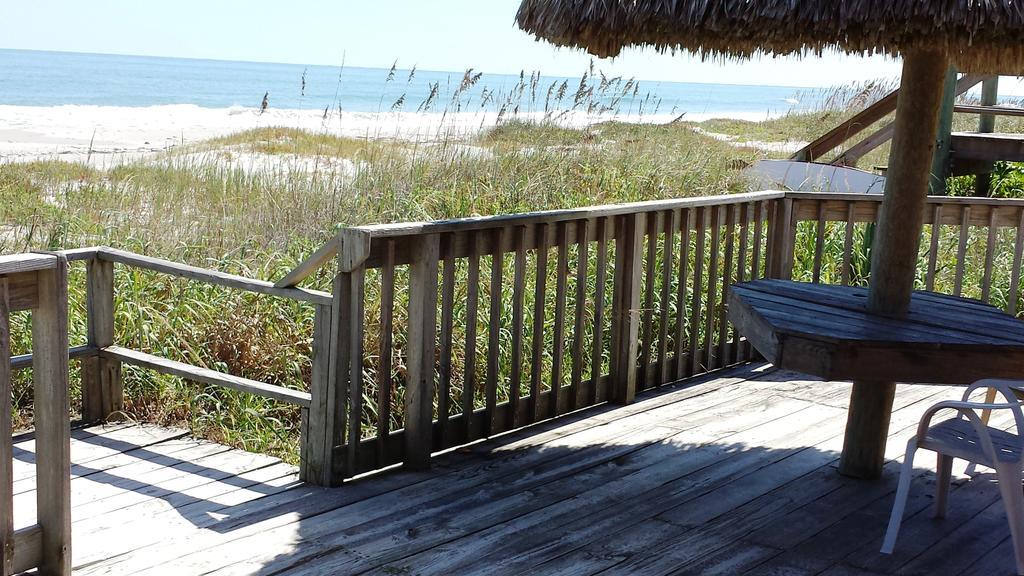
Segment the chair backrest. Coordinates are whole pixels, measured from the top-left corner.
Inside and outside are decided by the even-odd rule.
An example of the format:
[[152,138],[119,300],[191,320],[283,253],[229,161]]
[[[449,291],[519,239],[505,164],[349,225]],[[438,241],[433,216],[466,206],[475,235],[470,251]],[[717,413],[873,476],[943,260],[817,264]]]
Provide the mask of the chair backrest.
[[[1005,409],[1010,410],[1014,417],[1017,436],[1021,446],[1021,462],[1024,463],[1024,381],[1020,380],[986,379],[974,383],[965,390],[962,400],[966,402],[970,400],[970,395],[979,388],[988,388],[984,404],[994,404],[997,395],[1001,395],[1005,402]],[[992,408],[985,408],[981,417],[982,422],[987,425]],[[964,412],[960,411],[958,417],[968,418]]]

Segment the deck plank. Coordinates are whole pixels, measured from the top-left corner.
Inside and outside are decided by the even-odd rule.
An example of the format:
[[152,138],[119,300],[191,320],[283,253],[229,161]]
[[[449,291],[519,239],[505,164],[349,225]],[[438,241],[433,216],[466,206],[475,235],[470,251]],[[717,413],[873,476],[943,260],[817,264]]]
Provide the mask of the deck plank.
[[[834,409],[806,404],[796,400],[770,397],[757,399],[763,404],[752,412],[750,408],[737,410],[737,416],[747,416],[747,422],[733,430],[734,418],[720,419],[704,424],[690,434],[683,432],[663,442],[638,450],[612,468],[600,467],[532,489],[535,498],[522,507],[513,504],[505,518],[496,518],[492,515],[495,502],[489,499],[482,511],[483,520],[477,524],[465,522],[465,512],[458,517],[459,530],[448,529],[446,534],[428,528],[437,521],[432,517],[423,535],[417,538],[398,537],[398,544],[393,540],[367,542],[377,556],[373,562],[389,556],[406,555],[477,531],[472,540],[475,549],[490,550],[516,535],[535,538],[539,528],[604,509],[625,494],[646,495],[632,499],[630,515],[640,515],[639,507],[654,509],[667,499],[685,500],[745,469],[752,461],[765,456],[754,451],[743,452],[742,447],[761,438],[770,438],[782,444],[790,435],[788,415],[799,414],[802,426],[821,428],[822,423],[836,415]],[[443,549],[440,554],[430,551],[431,558],[445,563],[443,567],[427,564],[425,558],[414,558],[410,563],[392,567],[424,569],[428,573],[456,573],[467,567],[450,565],[454,558],[465,556],[464,560],[471,563],[479,560],[466,542]],[[340,572],[354,571],[374,567],[366,562],[354,562],[346,555],[337,554],[318,558],[317,566]],[[465,503],[457,503],[464,511]]]
[[[833,470],[841,432],[839,428],[824,442],[781,459],[769,465],[716,487],[698,498],[682,503],[657,499],[658,504],[668,510],[653,510],[657,517],[674,523],[690,531],[648,557],[642,555],[632,559],[639,563],[616,566],[616,570],[628,571],[632,568],[646,574],[655,568],[649,562],[673,557],[664,565],[673,568],[728,543],[727,534],[742,534],[770,522],[774,518],[841,486],[841,480]],[[602,517],[586,516],[560,528],[563,533],[559,546],[550,546],[547,554],[564,553],[576,546],[585,546],[566,555],[576,562],[584,562],[586,558],[595,556],[590,540],[612,539],[635,528],[629,526],[643,510],[643,503],[625,502],[620,509],[602,513]],[[676,556],[674,550],[684,550],[685,556]],[[533,562],[545,559],[535,554]],[[528,567],[525,573],[541,567]],[[811,476],[804,475],[812,469]]]
[[[659,463],[663,474],[674,476],[682,474],[665,456],[678,450],[672,444],[658,442],[665,438],[687,434],[660,424],[656,416],[626,435],[615,425],[596,428],[545,445],[543,450],[520,453],[513,466],[488,465],[477,477],[426,483],[423,499],[410,498],[406,491],[397,491],[371,501],[340,508],[316,517],[301,528],[302,538],[312,544],[284,554],[273,553],[271,546],[296,529],[290,526],[261,533],[246,541],[239,541],[204,552],[197,565],[223,564],[222,574],[245,573],[238,561],[267,570],[282,569],[316,556],[315,569],[333,573],[353,573],[430,548],[449,539],[477,531],[569,498],[587,487],[607,486],[604,490],[612,492],[611,481],[631,473],[650,483],[656,475],[645,473]],[[708,409],[694,415],[689,436],[730,433],[728,421],[721,416],[733,408],[725,405],[717,410]],[[774,405],[776,417],[792,412],[797,400]],[[252,550],[268,550],[255,556]],[[328,553],[339,552],[328,560]]]
[[[122,425],[77,431],[74,442],[73,516],[75,573],[83,575],[158,574],[396,574],[762,574],[862,576],[893,574],[982,574],[1009,572],[1013,566],[1005,515],[990,473],[968,480],[958,465],[947,520],[931,520],[934,457],[919,455],[908,514],[894,556],[876,552],[892,500],[903,442],[928,404],[959,395],[959,389],[941,386],[899,386],[884,476],[880,482],[856,482],[835,473],[850,386],[750,365],[645,393],[630,406],[600,406],[437,456],[430,471],[393,471],[354,480],[335,490],[298,483],[295,467],[278,460],[192,439],[180,431]],[[32,516],[33,478],[20,477],[19,518]],[[30,474],[31,438],[21,439],[22,465]]]

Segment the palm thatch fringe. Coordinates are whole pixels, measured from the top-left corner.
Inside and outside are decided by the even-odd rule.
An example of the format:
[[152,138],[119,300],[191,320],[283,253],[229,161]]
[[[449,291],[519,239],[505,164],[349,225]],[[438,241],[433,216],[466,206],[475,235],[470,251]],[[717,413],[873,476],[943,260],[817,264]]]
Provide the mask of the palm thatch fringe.
[[627,46],[652,46],[661,51],[689,50],[707,58],[745,58],[761,53],[770,55],[815,54],[832,49],[857,54],[887,54],[895,56],[916,49],[943,50],[961,71],[1024,74],[1024,1],[1013,0],[523,0],[517,16],[518,26],[538,37],[563,46],[581,47],[600,57],[614,56]]

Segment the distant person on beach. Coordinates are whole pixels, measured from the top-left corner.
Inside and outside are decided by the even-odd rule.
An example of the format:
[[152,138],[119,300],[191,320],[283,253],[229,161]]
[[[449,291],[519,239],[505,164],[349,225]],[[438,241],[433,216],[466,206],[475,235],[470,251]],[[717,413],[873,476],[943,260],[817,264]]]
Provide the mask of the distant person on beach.
[[269,98],[269,91],[266,91],[264,97],[263,97],[260,109],[260,115],[262,115],[267,109],[269,105],[268,96]]

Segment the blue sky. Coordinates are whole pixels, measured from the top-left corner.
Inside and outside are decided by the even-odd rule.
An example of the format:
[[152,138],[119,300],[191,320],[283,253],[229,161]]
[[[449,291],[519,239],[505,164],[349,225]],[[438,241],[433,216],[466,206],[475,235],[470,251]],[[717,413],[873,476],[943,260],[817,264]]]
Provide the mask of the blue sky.
[[[520,0],[174,0],[5,0],[0,28],[0,47],[7,48],[109,53],[335,65],[343,61],[350,66],[389,67],[396,59],[401,66],[437,70],[460,70],[471,67],[487,72],[508,73],[538,69],[546,74],[574,76],[583,70],[591,58],[584,53],[539,43],[515,27],[514,16]],[[889,59],[850,57],[833,54],[824,57],[761,59],[744,63],[703,62],[686,55],[662,55],[649,51],[631,50],[601,68],[612,73],[652,80],[805,86],[818,86],[899,75],[899,63]]]

